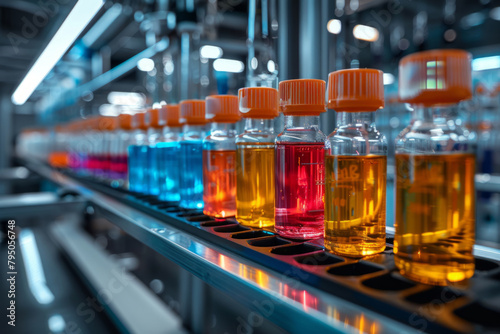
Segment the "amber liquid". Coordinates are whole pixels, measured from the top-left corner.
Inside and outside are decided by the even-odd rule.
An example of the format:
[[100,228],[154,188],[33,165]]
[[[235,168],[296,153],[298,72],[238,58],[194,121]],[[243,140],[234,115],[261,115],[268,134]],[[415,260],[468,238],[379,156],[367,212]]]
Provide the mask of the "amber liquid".
[[67,168],[69,164],[69,154],[65,152],[61,152],[58,151],[50,153],[49,158],[49,164],[54,167],[59,168]]
[[235,216],[236,212],[236,157],[236,151],[232,150],[223,150],[219,151],[213,150],[203,150],[203,175],[204,191],[203,195],[204,205],[204,214],[215,217],[220,218]]
[[366,156],[335,156],[327,155],[325,159],[326,168],[325,189],[325,247],[332,252],[351,257],[361,257],[381,252],[385,249],[386,203],[386,171],[387,161],[385,156],[370,155]]
[[474,273],[474,259],[472,253],[474,242],[475,214],[475,198],[474,183],[475,157],[471,154],[448,154],[416,155],[396,154],[396,211],[394,252],[396,265],[402,274],[414,280],[427,284],[442,285],[470,278]]
[[273,143],[237,143],[236,169],[237,181],[236,202],[237,209],[236,218],[242,224],[254,227],[268,227],[274,225],[275,178],[275,151]]

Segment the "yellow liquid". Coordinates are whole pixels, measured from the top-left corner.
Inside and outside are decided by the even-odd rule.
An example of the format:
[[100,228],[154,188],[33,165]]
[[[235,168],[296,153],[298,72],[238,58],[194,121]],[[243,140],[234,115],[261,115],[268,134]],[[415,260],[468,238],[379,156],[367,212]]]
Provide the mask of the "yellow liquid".
[[237,209],[236,218],[241,224],[256,227],[268,227],[274,225],[275,178],[275,152],[273,143],[237,143],[236,171],[237,176],[236,195],[236,205]]
[[386,171],[387,161],[385,156],[370,155],[366,156],[335,156],[327,155],[325,159],[326,168],[325,201],[325,247],[332,252],[351,257],[361,257],[378,253],[385,249],[386,203]]
[[396,264],[402,275],[425,284],[444,285],[470,278],[474,273],[474,259],[472,253],[474,242],[475,214],[475,198],[474,183],[475,157],[471,154],[448,154],[418,155],[396,154],[396,211],[394,252]]

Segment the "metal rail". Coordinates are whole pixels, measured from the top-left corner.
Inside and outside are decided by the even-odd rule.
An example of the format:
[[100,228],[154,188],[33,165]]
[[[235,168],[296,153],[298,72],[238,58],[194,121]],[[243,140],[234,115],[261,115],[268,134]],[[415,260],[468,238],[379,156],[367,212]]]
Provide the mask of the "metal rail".
[[342,299],[287,276],[255,263],[218,246],[207,242],[152,217],[103,194],[88,188],[82,184],[44,165],[29,163],[29,167],[41,175],[63,186],[74,190],[93,203],[115,224],[129,234],[209,284],[218,289],[232,296],[254,312],[250,316],[264,317],[289,332],[325,331],[339,333],[367,331],[368,332],[399,333],[417,332],[414,328]]

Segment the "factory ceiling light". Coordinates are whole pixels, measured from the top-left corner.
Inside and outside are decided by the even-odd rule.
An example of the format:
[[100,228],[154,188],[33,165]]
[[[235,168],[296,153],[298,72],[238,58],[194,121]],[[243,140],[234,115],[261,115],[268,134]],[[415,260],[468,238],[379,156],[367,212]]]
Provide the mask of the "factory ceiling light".
[[490,57],[485,57],[477,58],[472,60],[472,70],[474,71],[478,71],[496,69],[500,68],[500,56],[488,56]]
[[332,34],[338,34],[340,33],[342,28],[341,21],[337,19],[331,19],[333,20],[329,20],[327,24],[327,30]]
[[47,75],[67,51],[98,12],[102,6],[104,2],[103,0],[79,0],[64,21],[34,64],[14,92],[11,98],[12,102],[17,105],[24,104]]
[[141,71],[148,72],[153,70],[155,65],[153,60],[149,58],[141,58],[137,63],[137,68]]
[[243,63],[243,62],[236,60],[220,58],[216,60],[215,59],[213,66],[216,71],[227,72],[236,73],[240,73],[244,71],[245,67]]
[[219,58],[223,55],[223,51],[220,47],[209,45],[205,45],[200,48],[200,56],[203,58],[211,59],[215,59]]
[[377,41],[379,37],[379,31],[375,28],[370,26],[358,24],[353,29],[353,33],[354,37],[360,40],[362,40],[372,42]]
[[395,79],[394,75],[390,73],[383,73],[383,84],[386,85],[390,85],[394,83]]

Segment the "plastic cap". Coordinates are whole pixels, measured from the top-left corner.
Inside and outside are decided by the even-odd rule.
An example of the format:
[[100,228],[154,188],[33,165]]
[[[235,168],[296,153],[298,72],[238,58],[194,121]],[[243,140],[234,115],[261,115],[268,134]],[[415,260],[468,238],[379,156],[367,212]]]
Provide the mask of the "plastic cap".
[[120,114],[118,117],[118,127],[125,130],[131,130],[132,128],[132,115],[128,114]]
[[490,93],[491,96],[494,97],[500,94],[500,84],[496,84],[493,88],[491,92]]
[[241,114],[239,110],[238,103],[238,97],[234,95],[211,95],[206,98],[206,119],[212,122],[225,123],[234,123],[238,122],[241,118]]
[[467,51],[449,49],[451,50],[434,50],[421,52],[409,55],[403,58],[399,64],[399,93],[400,99],[404,102],[426,106],[438,104],[446,104],[457,103],[463,100],[470,99],[472,95],[471,64],[471,56]]
[[488,91],[485,86],[481,83],[480,83],[478,84],[477,84],[474,90],[476,95],[487,95],[488,93]]
[[165,125],[164,119],[160,117],[160,109],[152,108],[147,111],[145,117],[145,122],[148,127],[155,128],[163,128]]
[[338,112],[346,112],[375,111],[384,107],[384,95],[383,72],[375,69],[348,69],[330,72],[328,79],[328,108],[333,109]]
[[272,119],[278,116],[279,98],[278,90],[267,87],[252,87],[250,88],[242,88],[238,90],[239,104],[239,108],[242,114],[243,118],[255,118]]
[[203,125],[207,123],[205,116],[205,100],[185,100],[180,102],[180,110],[181,120],[180,118],[181,123],[191,125]]
[[325,98],[325,92],[326,84],[324,80],[310,79],[299,79],[295,80],[290,80],[279,82],[280,108],[285,115],[318,115],[321,113],[326,111]]
[[134,129],[147,130],[147,125],[145,121],[145,114],[147,113],[141,112],[133,115],[133,121],[132,121]]
[[96,126],[96,130],[101,131],[112,131],[116,129],[118,124],[117,123],[117,119],[116,117],[108,116],[102,116],[97,119]]
[[164,121],[166,126],[173,127],[178,127],[182,125],[180,121],[180,116],[179,105],[175,104],[169,104],[167,105],[163,105],[161,109],[161,114],[160,112],[161,117]]

